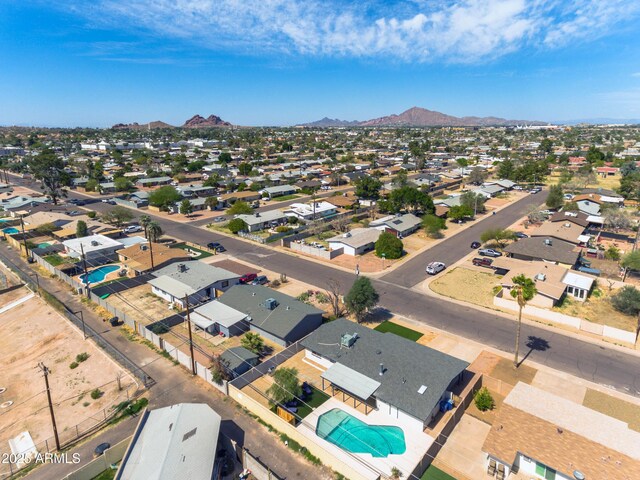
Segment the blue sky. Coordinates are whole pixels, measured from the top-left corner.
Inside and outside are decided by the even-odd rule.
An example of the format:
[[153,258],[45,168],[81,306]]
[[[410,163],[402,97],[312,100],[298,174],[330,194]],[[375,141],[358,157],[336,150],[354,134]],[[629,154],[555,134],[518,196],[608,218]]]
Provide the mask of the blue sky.
[[364,120],[419,106],[458,116],[473,115],[549,121],[599,117],[640,118],[640,3],[636,0],[386,0],[241,0],[68,0],[57,2],[18,0],[0,0],[0,125],[83,126],[107,127],[119,122],[162,120],[177,126],[194,114],[215,114],[238,125],[288,125],[329,117]]

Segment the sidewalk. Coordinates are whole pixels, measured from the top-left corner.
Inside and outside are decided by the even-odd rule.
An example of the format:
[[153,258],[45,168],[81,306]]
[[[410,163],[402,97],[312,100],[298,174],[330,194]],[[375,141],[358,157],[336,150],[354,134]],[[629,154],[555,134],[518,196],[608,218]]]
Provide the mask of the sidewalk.
[[[129,341],[120,333],[120,329],[107,326],[96,314],[82,303],[79,296],[72,294],[67,285],[53,278],[40,276],[41,286],[55,295],[71,309],[84,311],[84,321],[97,331],[115,347],[136,363],[155,379],[156,383],[148,392],[150,403],[148,408],[156,408],[183,402],[200,402],[207,403],[223,417],[222,432],[248,449],[281,477],[294,478],[330,478],[325,471],[313,466],[287,448],[276,435],[267,431],[256,421],[241,410],[237,404],[214,388],[209,386],[199,378],[195,378],[184,369],[175,365],[142,344]],[[90,440],[73,449],[83,454],[82,460],[83,464],[91,460],[92,455],[84,456],[105,438],[117,437],[122,439],[131,434],[136,424],[127,422],[128,427],[118,425],[116,433],[110,433],[111,429],[106,430]],[[29,474],[29,478],[57,479],[77,469],[81,465],[63,464],[56,469],[40,468]],[[17,265],[26,270],[30,270],[30,266],[25,263],[16,251],[2,246],[3,253]]]

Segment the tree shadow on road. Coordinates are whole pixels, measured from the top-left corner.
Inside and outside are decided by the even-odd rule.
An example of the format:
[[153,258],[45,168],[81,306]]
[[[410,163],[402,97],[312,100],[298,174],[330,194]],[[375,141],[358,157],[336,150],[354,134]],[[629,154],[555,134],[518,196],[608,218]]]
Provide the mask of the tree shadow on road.
[[535,336],[529,336],[525,345],[529,349],[528,351],[518,364],[519,367],[523,364],[533,351],[538,351],[543,352],[551,348],[549,342],[545,339]]

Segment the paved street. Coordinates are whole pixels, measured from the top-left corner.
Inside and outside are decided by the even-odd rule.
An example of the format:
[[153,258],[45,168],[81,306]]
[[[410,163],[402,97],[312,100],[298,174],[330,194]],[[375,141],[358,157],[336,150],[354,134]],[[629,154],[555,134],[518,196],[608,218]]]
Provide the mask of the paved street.
[[[380,305],[389,311],[507,352],[513,352],[514,322],[497,315],[428,296],[409,288],[424,278],[424,270],[427,259],[440,255],[439,259],[451,262],[461,258],[469,252],[469,244],[485,229],[495,226],[509,226],[526,210],[527,203],[545,201],[542,194],[527,196],[493,216],[486,217],[468,230],[446,240],[437,246],[437,250],[429,250],[373,283],[380,294]],[[546,351],[533,351],[529,358],[544,365],[605,385],[640,396],[640,371],[637,357],[598,344],[594,344],[530,325],[523,325],[521,351],[525,352],[528,335],[544,339],[550,344]],[[345,289],[349,288],[355,278],[353,274],[318,263],[276,251],[267,247],[211,232],[188,224],[179,224],[165,217],[155,217],[167,234],[202,245],[212,241],[220,241],[233,256],[267,269],[284,273],[291,277],[323,288],[329,279],[335,279],[341,282]],[[108,210],[111,206],[104,204],[94,204],[90,207],[100,211]],[[72,192],[73,197],[85,198]]]

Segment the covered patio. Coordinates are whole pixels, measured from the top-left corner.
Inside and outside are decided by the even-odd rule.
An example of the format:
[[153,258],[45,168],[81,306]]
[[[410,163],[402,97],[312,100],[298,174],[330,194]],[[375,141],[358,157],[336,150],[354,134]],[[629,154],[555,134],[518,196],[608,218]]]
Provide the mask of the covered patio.
[[376,401],[372,396],[380,386],[380,383],[349,368],[339,363],[335,363],[321,374],[321,389],[327,394],[329,389],[332,398],[341,395],[343,403],[352,403],[353,408],[361,410],[364,408],[364,414],[367,415],[376,408]]

